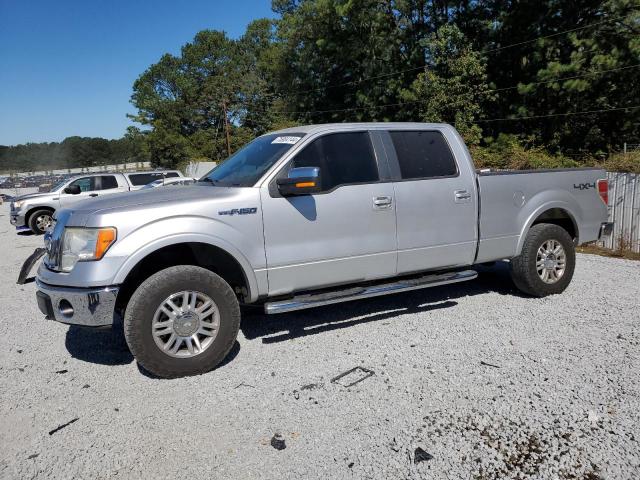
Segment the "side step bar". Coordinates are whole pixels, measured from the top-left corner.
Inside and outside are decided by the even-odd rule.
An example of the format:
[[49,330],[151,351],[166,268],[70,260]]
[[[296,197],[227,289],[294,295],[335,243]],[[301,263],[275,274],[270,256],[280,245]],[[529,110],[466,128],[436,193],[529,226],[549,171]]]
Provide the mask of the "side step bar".
[[314,294],[299,295],[289,299],[264,303],[264,310],[266,314],[275,314],[288,312],[320,306],[361,299],[420,289],[461,282],[475,279],[478,275],[477,271],[469,270],[429,275],[387,283],[358,287],[353,287],[342,290],[338,290]]

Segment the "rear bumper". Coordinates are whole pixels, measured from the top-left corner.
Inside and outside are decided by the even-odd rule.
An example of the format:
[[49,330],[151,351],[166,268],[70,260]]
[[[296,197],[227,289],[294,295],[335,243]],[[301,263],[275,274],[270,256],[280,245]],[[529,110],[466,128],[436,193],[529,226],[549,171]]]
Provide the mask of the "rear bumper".
[[599,231],[598,240],[602,239],[604,237],[608,237],[612,235],[614,223],[612,222],[603,222],[601,226]]
[[119,288],[115,286],[92,288],[59,287],[46,284],[36,279],[37,289],[36,296],[39,308],[44,315],[49,319],[68,324],[97,327],[112,325],[115,309],[116,300]]

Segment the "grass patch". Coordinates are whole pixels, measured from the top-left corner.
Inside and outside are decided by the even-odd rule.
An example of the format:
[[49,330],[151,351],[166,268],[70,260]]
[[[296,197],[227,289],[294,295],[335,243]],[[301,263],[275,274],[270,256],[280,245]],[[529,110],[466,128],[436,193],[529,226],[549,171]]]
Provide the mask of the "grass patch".
[[635,252],[630,249],[619,249],[613,250],[601,247],[594,244],[590,244],[577,247],[576,250],[578,253],[582,253],[598,255],[607,257],[620,258],[632,260],[640,261],[640,253]]

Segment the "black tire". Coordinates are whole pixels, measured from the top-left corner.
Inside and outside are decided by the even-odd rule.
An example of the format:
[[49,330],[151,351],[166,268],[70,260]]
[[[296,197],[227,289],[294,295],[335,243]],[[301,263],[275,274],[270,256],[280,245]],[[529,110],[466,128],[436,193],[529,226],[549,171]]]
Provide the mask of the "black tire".
[[[210,271],[200,267],[181,265],[167,268],[153,275],[143,282],[132,295],[126,308],[124,320],[124,332],[127,343],[136,360],[148,371],[159,377],[172,378],[206,373],[216,367],[227,355],[233,347],[239,330],[240,320],[240,308],[236,297],[232,289],[221,277]],[[161,350],[156,343],[152,334],[153,318],[158,307],[171,295],[186,290],[200,292],[214,301],[218,309],[220,316],[217,334],[209,347],[197,355],[186,358],[173,357]]]
[[[571,281],[575,267],[575,246],[571,237],[565,229],[554,224],[541,223],[533,226],[529,231],[525,240],[521,254],[510,261],[511,276],[514,283],[519,290],[531,296],[542,297],[563,292]],[[538,273],[536,266],[538,249],[548,240],[555,240],[561,244],[565,254],[565,268],[561,277],[553,283],[545,283]]]
[[45,219],[45,223],[51,224],[53,217],[53,211],[45,209],[40,209],[42,210],[37,210],[30,215],[28,222],[29,226],[31,230],[34,234],[39,235],[46,233],[46,228],[41,221]]

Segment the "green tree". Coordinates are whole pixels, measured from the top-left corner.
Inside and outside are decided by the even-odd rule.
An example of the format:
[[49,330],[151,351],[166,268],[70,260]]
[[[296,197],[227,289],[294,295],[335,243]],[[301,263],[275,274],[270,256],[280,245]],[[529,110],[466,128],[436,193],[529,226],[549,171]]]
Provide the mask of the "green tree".
[[489,93],[485,63],[480,54],[472,49],[470,44],[459,29],[454,25],[443,25],[438,31],[422,42],[428,53],[426,71],[418,76],[405,96],[407,100],[418,104],[420,119],[427,122],[445,122],[454,124],[467,143],[473,145],[478,144],[481,139],[482,130],[475,122],[482,113],[482,104],[492,97]]
[[533,137],[538,145],[544,145],[551,150],[578,154],[619,149],[625,138],[637,138],[640,134],[639,110],[571,116],[564,113],[606,109],[635,104],[634,100],[640,96],[640,82],[637,68],[622,68],[637,65],[640,60],[640,3],[636,0],[614,0],[606,1],[587,0],[574,4],[552,1],[536,2],[510,2],[493,4],[488,15],[496,19],[482,36],[489,39],[489,52],[488,71],[490,82],[499,87],[519,86],[518,88],[501,91],[492,110],[494,118],[542,116],[528,120],[495,122],[488,126],[487,131],[493,136],[507,132],[518,134],[521,138]]
[[202,31],[175,56],[165,55],[135,82],[132,101],[139,111],[133,118],[151,130],[143,136],[144,150],[156,165],[172,166],[190,159],[220,159],[227,155],[224,104],[234,150],[244,141],[275,127],[335,121],[447,121],[455,124],[469,143],[489,145],[503,133],[514,135],[524,152],[543,149],[576,157],[615,150],[624,142],[640,138],[640,109],[572,116],[564,114],[634,105],[639,94],[640,28],[638,0],[586,0],[576,3],[549,1],[482,0],[473,2],[422,0],[274,0],[272,5],[279,19],[254,21],[237,41],[217,31]]
[[265,131],[274,119],[267,113],[276,96],[266,93],[273,82],[272,69],[273,27],[271,21],[261,20],[252,23],[243,37],[237,41],[228,38],[222,31],[201,31],[195,36],[194,41],[182,47],[180,56],[164,55],[159,62],[145,71],[134,84],[132,102],[139,112],[132,119],[153,129],[144,138],[150,158],[155,165],[174,166],[194,159],[219,160],[227,156],[226,136],[225,129],[229,127],[232,147],[237,148],[239,138],[245,140]]
[[147,134],[140,132],[136,127],[129,127],[125,136],[121,139],[109,140],[101,138],[69,137],[60,142],[42,143],[31,143],[9,147],[5,147],[0,150],[0,172],[6,173],[11,172],[47,171],[52,170],[118,164],[126,162],[134,162],[147,161],[148,155],[144,149],[143,137]]

